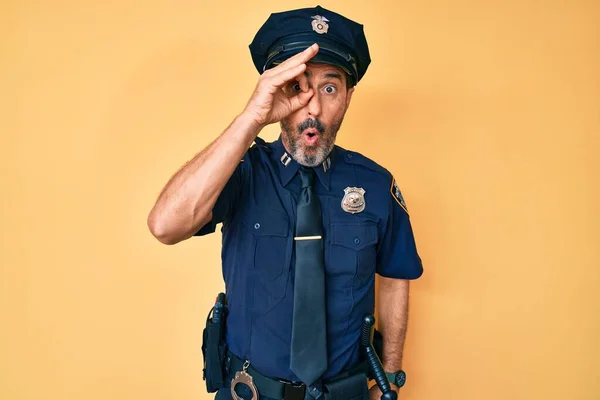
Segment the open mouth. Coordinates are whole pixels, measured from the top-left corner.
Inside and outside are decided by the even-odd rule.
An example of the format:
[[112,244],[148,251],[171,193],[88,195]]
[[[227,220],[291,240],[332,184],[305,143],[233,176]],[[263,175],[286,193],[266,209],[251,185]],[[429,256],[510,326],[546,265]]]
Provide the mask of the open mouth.
[[312,146],[316,144],[318,140],[319,135],[317,130],[313,128],[309,128],[303,132],[303,138],[306,144],[310,146]]

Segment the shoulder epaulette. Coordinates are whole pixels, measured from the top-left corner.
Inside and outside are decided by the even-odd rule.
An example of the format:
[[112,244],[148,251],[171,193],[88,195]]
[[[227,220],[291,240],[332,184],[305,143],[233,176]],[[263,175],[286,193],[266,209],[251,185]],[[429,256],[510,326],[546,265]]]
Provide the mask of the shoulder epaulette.
[[271,147],[272,143],[268,143],[263,139],[257,136],[254,140],[254,144],[251,147],[251,149],[257,149],[259,148],[264,150],[268,152],[272,151]]
[[391,179],[391,173],[385,168],[369,158],[360,153],[353,151],[346,150],[341,148],[344,160],[344,161],[350,164],[359,165],[366,168],[382,174]]

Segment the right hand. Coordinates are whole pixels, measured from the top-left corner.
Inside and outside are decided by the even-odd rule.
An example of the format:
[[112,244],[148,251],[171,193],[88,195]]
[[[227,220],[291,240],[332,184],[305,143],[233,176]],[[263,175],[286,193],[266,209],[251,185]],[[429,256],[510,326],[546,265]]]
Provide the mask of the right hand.
[[[316,43],[310,47],[285,61],[281,64],[264,72],[261,76],[254,92],[248,103],[244,112],[251,116],[258,125],[264,126],[281,120],[295,111],[307,105],[314,93],[313,89],[309,88],[307,79],[304,75],[307,62],[316,55],[319,49]],[[285,88],[287,83],[296,80],[301,90],[295,94]]]

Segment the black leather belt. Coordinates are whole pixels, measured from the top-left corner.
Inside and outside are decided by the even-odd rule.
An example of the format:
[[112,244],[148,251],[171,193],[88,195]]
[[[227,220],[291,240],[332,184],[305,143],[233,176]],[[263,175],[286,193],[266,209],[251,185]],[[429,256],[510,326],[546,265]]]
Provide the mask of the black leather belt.
[[[270,398],[288,400],[305,400],[306,385],[303,383],[297,383],[276,379],[270,378],[258,372],[250,365],[246,371],[251,376],[256,387],[261,395]],[[234,377],[236,372],[243,370],[244,361],[228,351],[226,363],[228,367],[227,380],[229,383]],[[367,373],[368,369],[368,363],[362,362],[345,371],[333,378],[328,379],[328,381],[336,381],[360,373]]]

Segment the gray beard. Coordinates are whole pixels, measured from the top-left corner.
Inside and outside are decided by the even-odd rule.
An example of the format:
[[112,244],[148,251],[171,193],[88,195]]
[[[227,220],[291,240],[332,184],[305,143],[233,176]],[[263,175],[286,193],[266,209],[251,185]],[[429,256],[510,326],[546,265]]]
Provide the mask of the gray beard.
[[315,167],[323,163],[333,148],[333,143],[329,144],[324,142],[317,147],[316,151],[311,151],[310,154],[305,150],[300,142],[301,138],[295,138],[289,137],[288,140],[290,148],[291,157],[301,165],[308,167]]
[[287,145],[291,157],[299,164],[308,167],[315,167],[323,163],[334,148],[337,132],[341,125],[341,121],[334,123],[330,132],[325,126],[323,132],[319,133],[320,143],[316,146],[309,147],[310,151],[302,144],[302,132],[297,128],[293,129],[282,121],[281,122],[282,133]]

